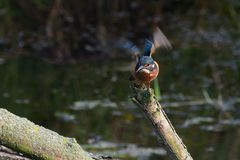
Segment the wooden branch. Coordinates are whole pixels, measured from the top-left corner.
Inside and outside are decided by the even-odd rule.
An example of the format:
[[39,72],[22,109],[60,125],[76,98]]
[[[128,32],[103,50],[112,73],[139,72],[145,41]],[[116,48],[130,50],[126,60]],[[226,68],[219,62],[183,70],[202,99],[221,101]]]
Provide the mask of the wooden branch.
[[14,151],[11,149],[7,147],[0,145],[0,160],[33,160],[29,158],[24,156],[24,155],[15,151]]
[[11,148],[14,150],[19,151],[27,155],[34,156],[33,158],[36,159],[60,160],[93,160],[88,153],[84,151],[74,138],[67,138],[60,135],[50,130],[44,128],[35,124],[24,118],[21,118],[11,113],[4,109],[0,109],[0,141],[3,145]]
[[184,160],[190,160],[194,159],[191,156],[188,152],[186,146],[185,146],[180,138],[175,131],[171,123],[160,104],[156,99],[153,91],[150,87],[149,89],[142,86],[138,87],[134,86],[132,87],[133,93],[132,100],[145,114],[152,124],[155,131],[159,140],[160,144],[163,144],[167,151],[171,159]]
[[[27,157],[21,153],[15,151],[5,146],[1,145],[0,146],[0,160],[35,160],[33,159],[32,159],[28,157]],[[99,154],[101,155],[91,154],[93,153],[88,153],[90,157],[94,160],[119,160],[119,159],[111,157],[112,156],[103,155]]]

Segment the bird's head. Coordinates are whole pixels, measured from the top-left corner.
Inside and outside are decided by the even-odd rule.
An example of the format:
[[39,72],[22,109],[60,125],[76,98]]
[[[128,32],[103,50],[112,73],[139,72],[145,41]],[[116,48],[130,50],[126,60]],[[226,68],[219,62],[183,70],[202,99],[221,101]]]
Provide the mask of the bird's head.
[[139,58],[138,61],[137,65],[136,66],[135,71],[136,73],[140,72],[144,72],[149,74],[152,70],[153,71],[154,68],[156,67],[153,59],[151,58],[153,57],[147,56],[143,56]]

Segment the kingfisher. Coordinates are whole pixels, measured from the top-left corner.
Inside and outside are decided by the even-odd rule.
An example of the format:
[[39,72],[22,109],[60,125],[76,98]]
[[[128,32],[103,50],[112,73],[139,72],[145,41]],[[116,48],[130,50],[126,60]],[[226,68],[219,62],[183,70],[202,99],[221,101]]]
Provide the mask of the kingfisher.
[[[144,50],[143,54],[136,54],[137,56],[136,65],[134,70],[131,75],[130,80],[132,80],[138,85],[144,85],[148,88],[150,88],[150,82],[154,80],[158,76],[159,70],[159,66],[157,62],[152,58],[152,54],[155,53],[156,49],[162,47],[169,49],[171,48],[171,45],[169,41],[163,33],[159,28],[155,28],[153,34],[153,41],[152,41],[148,39],[145,40]],[[136,49],[136,46],[132,46],[132,50],[137,52],[140,50]]]

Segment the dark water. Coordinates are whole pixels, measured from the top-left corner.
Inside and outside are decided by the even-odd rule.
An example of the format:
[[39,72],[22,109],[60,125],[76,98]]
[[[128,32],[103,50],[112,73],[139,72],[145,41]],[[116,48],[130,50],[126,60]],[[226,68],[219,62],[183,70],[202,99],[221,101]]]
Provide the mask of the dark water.
[[[128,79],[132,63],[129,59],[81,60],[77,63],[71,64],[53,64],[39,59],[28,54],[24,56],[19,56],[9,59],[1,59],[0,72],[1,77],[0,96],[1,106],[18,115],[26,117],[36,123],[44,126],[58,132],[64,136],[75,137],[88,151],[104,153],[125,159],[167,159],[165,150],[158,145],[150,124],[138,108],[129,101],[130,92]],[[198,159],[214,159],[223,160],[230,159],[232,160],[240,158],[240,130],[239,93],[237,79],[239,82],[239,76],[237,72],[240,66],[238,60],[233,58],[223,52],[213,57],[221,59],[215,61],[221,82],[222,87],[218,87],[213,77],[215,73],[211,70],[210,64],[212,60],[208,56],[203,50],[195,47],[160,54],[156,58],[160,64],[160,72],[159,81],[162,97],[161,102],[178,133],[188,148],[192,155]],[[228,60],[237,64],[237,69],[225,66]]]

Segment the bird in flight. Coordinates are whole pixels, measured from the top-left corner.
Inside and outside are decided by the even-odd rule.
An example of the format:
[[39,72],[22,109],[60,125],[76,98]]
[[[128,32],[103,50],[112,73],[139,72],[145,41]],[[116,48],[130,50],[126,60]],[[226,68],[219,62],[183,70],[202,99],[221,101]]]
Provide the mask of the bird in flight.
[[144,84],[148,89],[150,86],[150,82],[154,80],[158,75],[159,71],[159,66],[157,62],[152,58],[152,54],[155,53],[156,49],[162,47],[169,49],[171,48],[171,45],[169,41],[163,33],[159,28],[155,28],[154,32],[153,33],[153,39],[152,41],[148,39],[145,40],[144,50],[143,54],[141,54],[135,45],[131,47],[132,49],[132,51],[139,52],[134,54],[137,55],[137,60],[136,65],[131,77],[130,76],[130,80],[134,80],[135,83],[139,85],[140,85]]

